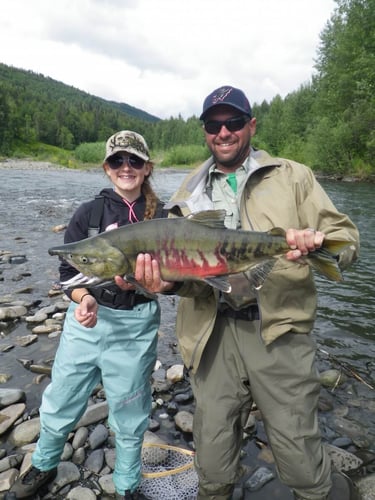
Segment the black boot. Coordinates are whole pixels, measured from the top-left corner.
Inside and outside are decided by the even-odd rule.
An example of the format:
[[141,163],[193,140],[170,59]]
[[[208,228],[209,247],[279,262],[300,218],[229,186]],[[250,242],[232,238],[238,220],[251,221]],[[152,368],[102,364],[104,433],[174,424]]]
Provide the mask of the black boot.
[[140,493],[136,491],[132,493],[130,490],[126,490],[123,496],[117,493],[116,494],[116,500],[146,500],[146,497],[144,496]]
[[359,500],[359,494],[358,490],[350,478],[345,474],[341,472],[332,472],[332,488],[328,497],[328,500]]
[[54,468],[48,471],[42,471],[33,466],[32,466],[26,474],[18,478],[17,480],[10,489],[7,498],[10,500],[14,498],[21,499],[31,497],[44,485],[52,481],[56,477],[57,473],[57,468]]

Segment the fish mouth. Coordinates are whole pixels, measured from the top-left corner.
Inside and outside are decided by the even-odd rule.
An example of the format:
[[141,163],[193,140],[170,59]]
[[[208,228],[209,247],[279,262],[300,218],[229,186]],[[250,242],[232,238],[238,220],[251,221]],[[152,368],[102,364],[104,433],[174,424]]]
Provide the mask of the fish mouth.
[[73,277],[68,280],[60,282],[60,284],[63,290],[66,290],[74,288],[83,287],[89,288],[90,287],[94,287],[105,283],[109,283],[109,282],[97,277],[91,277],[87,276],[82,273],[79,273]]

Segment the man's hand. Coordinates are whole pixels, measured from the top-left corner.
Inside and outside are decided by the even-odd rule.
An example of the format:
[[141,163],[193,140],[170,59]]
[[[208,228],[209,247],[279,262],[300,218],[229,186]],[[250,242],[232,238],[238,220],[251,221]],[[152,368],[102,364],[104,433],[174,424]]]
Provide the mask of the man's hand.
[[[162,280],[160,273],[160,268],[159,263],[148,254],[139,254],[137,257],[135,272],[135,280],[152,293],[160,293],[168,291],[172,289],[175,283]],[[134,290],[135,287],[126,282],[121,276],[115,276],[115,283],[123,290]]]
[[301,230],[293,229],[288,229],[286,233],[286,240],[291,249],[286,255],[287,260],[298,260],[300,257],[308,255],[308,253],[313,251],[322,246],[325,237],[324,233],[315,230],[311,228]]

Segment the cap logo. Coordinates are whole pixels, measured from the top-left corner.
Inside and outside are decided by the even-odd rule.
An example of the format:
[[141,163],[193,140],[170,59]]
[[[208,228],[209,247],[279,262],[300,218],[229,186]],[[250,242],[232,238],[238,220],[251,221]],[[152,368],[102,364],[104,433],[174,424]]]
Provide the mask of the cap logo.
[[218,90],[218,91],[212,98],[212,103],[213,105],[224,101],[232,91],[234,89],[230,87],[223,87]]
[[134,135],[128,133],[127,135],[118,134],[111,138],[107,148],[112,150],[112,151],[116,148],[124,148],[124,150],[127,148],[131,148],[147,156],[148,156],[148,152],[143,143]]

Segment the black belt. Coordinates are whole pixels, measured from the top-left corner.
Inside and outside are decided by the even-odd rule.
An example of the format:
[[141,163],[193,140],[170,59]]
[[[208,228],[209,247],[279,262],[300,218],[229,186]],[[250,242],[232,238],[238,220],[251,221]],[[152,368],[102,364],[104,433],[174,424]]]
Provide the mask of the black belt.
[[219,315],[246,321],[250,321],[259,320],[260,318],[258,305],[255,304],[239,310],[235,310],[229,307],[221,306],[218,310]]
[[141,294],[136,293],[133,291],[114,291],[110,289],[106,288],[99,288],[97,289],[92,289],[91,293],[96,299],[98,303],[105,306],[114,308],[118,309],[129,310],[133,309],[136,305],[149,302],[153,300]]

